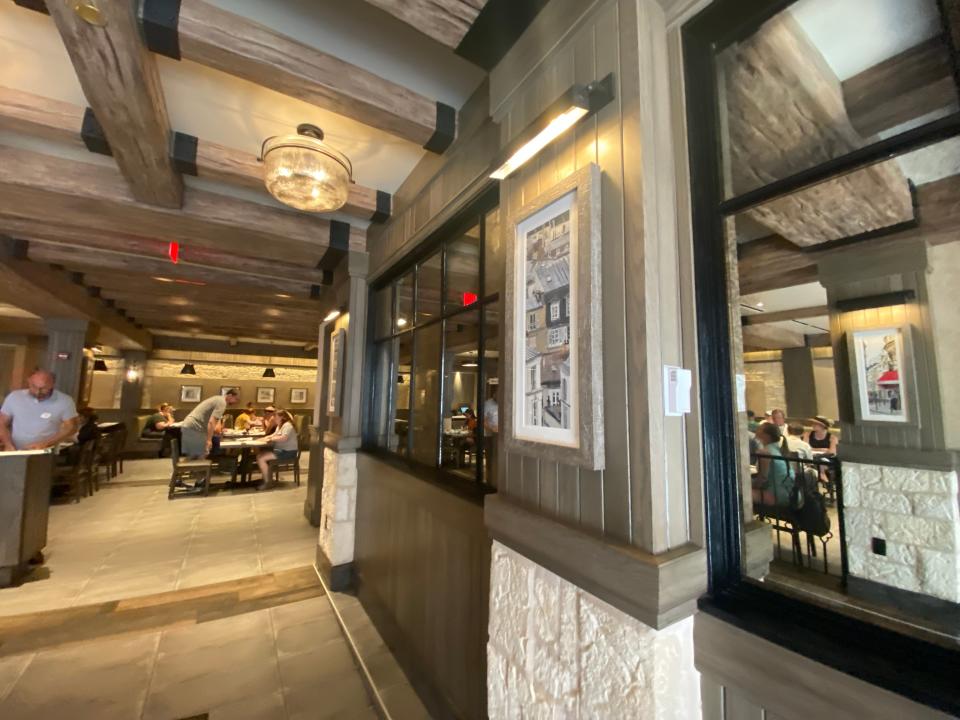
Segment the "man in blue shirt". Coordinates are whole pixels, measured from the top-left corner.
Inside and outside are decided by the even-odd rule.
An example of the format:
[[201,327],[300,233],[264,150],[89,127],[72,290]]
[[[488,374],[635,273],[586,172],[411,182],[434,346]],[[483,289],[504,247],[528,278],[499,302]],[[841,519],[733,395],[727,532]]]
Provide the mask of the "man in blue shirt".
[[9,392],[0,408],[0,445],[2,450],[29,450],[55,447],[58,443],[72,440],[78,430],[78,415],[73,398],[55,389],[55,374],[38,368],[28,377],[28,388]]

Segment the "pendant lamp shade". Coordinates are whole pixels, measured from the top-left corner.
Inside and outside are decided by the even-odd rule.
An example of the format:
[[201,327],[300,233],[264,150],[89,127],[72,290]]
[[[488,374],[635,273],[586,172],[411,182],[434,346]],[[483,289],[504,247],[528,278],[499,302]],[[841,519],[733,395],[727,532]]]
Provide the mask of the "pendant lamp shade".
[[96,372],[103,372],[108,371],[108,367],[104,359],[96,359],[94,363],[93,370]]
[[331,212],[339,209],[346,203],[352,178],[352,164],[345,155],[324,144],[322,130],[314,125],[302,124],[297,127],[297,134],[270,137],[264,141],[261,151],[261,159],[264,164],[264,180],[267,190],[279,201],[296,209],[313,212]]
[[275,378],[276,376],[274,369],[271,367],[269,367],[264,370],[262,377],[267,378]]
[[180,372],[181,375],[195,375],[197,374],[193,364],[187,363],[186,362]]

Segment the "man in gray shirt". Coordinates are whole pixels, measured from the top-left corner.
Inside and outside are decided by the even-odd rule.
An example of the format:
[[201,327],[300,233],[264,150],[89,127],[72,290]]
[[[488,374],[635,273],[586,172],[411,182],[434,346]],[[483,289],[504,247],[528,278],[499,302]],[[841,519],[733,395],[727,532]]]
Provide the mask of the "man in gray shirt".
[[201,457],[209,454],[217,425],[224,413],[227,406],[235,404],[239,399],[238,391],[231,389],[221,396],[212,396],[200,402],[180,424],[181,432],[181,454],[188,457]]
[[74,401],[70,396],[55,389],[55,374],[38,368],[28,377],[28,388],[8,393],[0,409],[0,449],[11,451],[18,450],[43,449],[56,446],[60,442],[71,440],[76,434],[78,426],[78,415]]

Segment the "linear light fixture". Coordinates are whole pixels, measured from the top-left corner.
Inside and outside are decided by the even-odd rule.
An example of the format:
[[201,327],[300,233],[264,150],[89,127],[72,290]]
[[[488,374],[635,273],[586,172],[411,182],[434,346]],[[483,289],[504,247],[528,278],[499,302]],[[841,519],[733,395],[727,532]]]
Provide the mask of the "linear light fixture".
[[573,85],[528,126],[507,152],[503,154],[508,158],[495,171],[490,174],[490,178],[497,180],[505,179],[536,155],[544,148],[583,119],[597,112],[614,98],[614,77],[612,73],[599,80],[586,85]]

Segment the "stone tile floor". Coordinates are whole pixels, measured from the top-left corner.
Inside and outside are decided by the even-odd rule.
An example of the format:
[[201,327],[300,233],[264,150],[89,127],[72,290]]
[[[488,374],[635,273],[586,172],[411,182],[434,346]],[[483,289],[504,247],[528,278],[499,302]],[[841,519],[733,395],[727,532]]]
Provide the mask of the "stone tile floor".
[[[0,657],[0,719],[38,718],[175,720],[209,712],[210,719],[376,718],[364,686],[326,595],[192,625],[108,637]],[[127,461],[124,474],[78,504],[58,504],[51,507],[46,562],[21,587],[0,589],[0,615],[9,616],[84,605],[194,587],[313,564],[317,532],[301,514],[307,488],[288,485],[265,492],[237,491],[167,500],[168,460]]]
[[124,473],[79,503],[53,504],[50,513],[45,562],[20,587],[0,589],[0,616],[74,606],[204,585],[314,563],[317,532],[302,516],[307,483],[296,489],[290,480],[262,493],[249,489],[215,492],[208,497],[180,496],[167,500],[168,459],[126,461]]
[[316,598],[190,626],[113,637],[0,658],[0,716],[6,720],[62,718],[73,720],[175,720],[209,712],[210,720],[287,720],[339,718],[373,720],[377,717],[326,595]]

